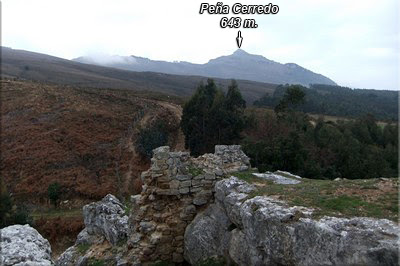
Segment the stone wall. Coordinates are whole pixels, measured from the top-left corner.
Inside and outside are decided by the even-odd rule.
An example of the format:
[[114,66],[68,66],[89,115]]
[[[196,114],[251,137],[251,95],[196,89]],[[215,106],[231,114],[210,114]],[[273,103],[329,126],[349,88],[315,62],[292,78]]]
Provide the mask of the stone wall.
[[183,262],[184,242],[184,233],[187,226],[194,218],[197,213],[208,203],[213,201],[214,186],[216,181],[220,180],[225,174],[234,171],[249,169],[249,158],[243,153],[238,145],[228,146],[221,145],[215,147],[215,154],[206,154],[197,158],[193,158],[186,152],[171,152],[168,146],[160,147],[154,150],[150,169],[142,173],[143,189],[141,194],[132,196],[132,209],[130,219],[130,232],[128,242],[128,248],[136,255],[138,260],[142,262],[161,260],[169,260],[177,263]]

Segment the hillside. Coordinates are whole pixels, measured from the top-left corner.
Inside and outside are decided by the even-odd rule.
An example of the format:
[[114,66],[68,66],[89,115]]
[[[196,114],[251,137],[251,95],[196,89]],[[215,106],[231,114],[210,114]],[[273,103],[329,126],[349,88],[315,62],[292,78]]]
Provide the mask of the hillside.
[[[345,87],[316,84],[312,84],[309,88],[304,87],[300,88],[305,92],[305,99],[303,103],[297,107],[297,110],[308,113],[326,115],[346,117],[356,118],[368,114],[372,114],[376,119],[398,121],[398,99],[399,95],[398,91],[392,91],[365,89],[352,89]],[[275,107],[282,98],[287,88],[286,86],[278,86],[273,95],[267,94],[254,102],[254,106],[265,107]]]
[[171,74],[188,75],[196,75],[219,78],[229,79],[233,78],[278,84],[301,84],[306,86],[317,83],[320,84],[337,85],[332,80],[322,75],[313,72],[293,63],[282,64],[268,59],[260,55],[256,55],[250,54],[239,48],[231,55],[215,58],[204,64],[197,64],[186,62],[171,62],[161,61],[135,56],[129,56],[87,57],[80,57],[73,60],[78,62],[105,66],[128,70],[139,71],[151,71]]
[[137,153],[135,143],[141,128],[149,127],[157,121],[163,121],[170,136],[168,143],[174,147],[183,148],[183,142],[179,127],[181,107],[173,102],[180,99],[169,97],[169,102],[157,100],[167,96],[151,94],[136,93],[130,90],[77,88],[64,87],[24,81],[1,81],[2,104],[1,111],[2,131],[1,156],[1,172],[8,190],[18,202],[43,203],[47,196],[47,189],[50,183],[58,182],[62,187],[62,199],[68,199],[73,203],[82,200],[89,199],[98,199],[109,193],[125,196],[140,190],[139,173],[148,167],[150,161]]
[[[207,80],[207,76],[190,76],[174,75],[150,72],[136,72],[107,67],[84,64],[47,55],[26,51],[13,49],[2,47],[1,50],[2,67],[1,65],[2,77],[35,80],[41,82],[63,85],[68,85],[80,87],[100,88],[127,89],[138,91],[153,91],[183,97],[191,96],[200,82]],[[249,105],[266,93],[272,93],[277,85],[268,83],[264,83],[244,80],[237,80],[244,98]],[[227,79],[215,79],[215,83],[225,90],[231,81]]]

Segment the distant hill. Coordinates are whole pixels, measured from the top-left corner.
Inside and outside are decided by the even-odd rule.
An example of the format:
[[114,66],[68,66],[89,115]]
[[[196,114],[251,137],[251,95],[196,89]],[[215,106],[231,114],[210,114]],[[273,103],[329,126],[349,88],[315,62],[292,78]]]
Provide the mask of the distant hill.
[[322,75],[313,72],[293,63],[283,64],[270,60],[262,56],[250,54],[238,48],[232,55],[219,57],[211,60],[205,64],[196,64],[185,62],[175,62],[157,61],[146,58],[134,56],[119,56],[85,57],[80,57],[72,60],[78,62],[113,67],[126,70],[139,71],[149,71],[172,74],[187,75],[196,75],[229,79],[233,78],[278,84],[301,84],[307,86],[310,84],[320,84],[337,85],[332,80]]
[[[372,113],[376,119],[398,121],[398,99],[399,95],[398,91],[392,91],[365,89],[352,89],[345,87],[315,84],[306,89],[304,86],[303,90],[306,94],[304,104],[300,105],[297,109],[308,113],[320,114],[344,117],[357,117]],[[283,96],[286,90],[286,86],[278,86],[273,95],[267,94],[254,102],[254,106],[267,107],[273,107],[277,105]]]
[[[38,53],[1,47],[1,57],[2,63],[1,67],[2,77],[14,78],[39,81],[49,83],[82,87],[101,88],[122,88],[127,89],[153,91],[183,97],[190,97],[200,82],[206,81],[207,77],[197,76],[187,76],[148,72],[136,72],[108,67],[85,64]],[[237,80],[241,91],[245,100],[250,104],[266,93],[272,93],[277,85],[273,84],[242,80]],[[223,89],[226,89],[230,82],[230,79],[220,79],[216,78],[215,83]]]

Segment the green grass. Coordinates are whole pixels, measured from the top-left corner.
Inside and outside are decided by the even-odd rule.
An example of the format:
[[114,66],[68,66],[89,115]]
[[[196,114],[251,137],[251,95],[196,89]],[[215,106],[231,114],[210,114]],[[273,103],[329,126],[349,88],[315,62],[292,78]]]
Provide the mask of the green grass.
[[194,177],[199,175],[204,174],[203,170],[199,168],[191,166],[190,165],[188,170],[190,174]]
[[61,209],[56,209],[52,208],[45,211],[34,211],[31,216],[34,218],[32,219],[46,218],[65,217],[82,217],[82,208],[77,208],[69,210]]
[[132,206],[132,202],[131,204],[130,200],[126,200],[124,204],[124,214],[128,216],[130,215],[130,213]]
[[104,266],[107,264],[103,261],[105,260],[90,258],[87,265],[90,266]]
[[244,181],[252,183],[252,182],[261,181],[265,181],[267,180],[263,180],[253,175],[253,173],[258,173],[258,171],[252,170],[247,170],[247,171],[232,173],[233,176],[235,176],[240,179]]
[[77,247],[79,253],[83,255],[84,254],[88,251],[86,250],[89,250],[90,246],[90,244],[88,244],[80,243],[82,244],[78,244]]
[[287,202],[289,206],[302,206],[314,208],[316,212],[312,213],[315,219],[325,215],[341,217],[353,217],[357,216],[381,218],[389,219],[396,222],[398,221],[399,199],[397,190],[398,186],[398,178],[393,178],[389,180],[395,184],[393,189],[389,191],[383,191],[379,190],[379,179],[349,180],[334,181],[328,180],[316,180],[303,178],[301,183],[292,185],[286,185],[276,184],[271,181],[258,178],[252,175],[253,171],[249,171],[232,174],[240,179],[248,182],[257,184],[257,190],[251,193],[249,197],[260,196],[273,196],[278,198]]

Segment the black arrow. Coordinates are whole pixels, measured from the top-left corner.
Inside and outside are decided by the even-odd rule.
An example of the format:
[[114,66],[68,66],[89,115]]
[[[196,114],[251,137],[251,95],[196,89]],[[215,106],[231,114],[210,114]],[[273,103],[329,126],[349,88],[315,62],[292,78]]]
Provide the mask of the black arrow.
[[238,35],[236,39],[238,47],[239,49],[241,47],[243,39],[241,35],[241,31],[239,29],[238,34]]

